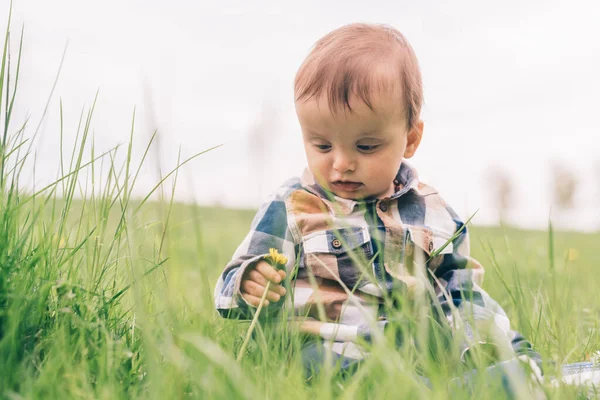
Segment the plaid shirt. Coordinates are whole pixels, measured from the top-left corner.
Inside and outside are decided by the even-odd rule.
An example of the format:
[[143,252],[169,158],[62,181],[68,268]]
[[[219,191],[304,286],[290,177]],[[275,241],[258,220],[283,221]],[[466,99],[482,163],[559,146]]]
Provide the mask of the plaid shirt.
[[293,178],[280,187],[273,197],[261,206],[252,223],[250,232],[239,246],[218,280],[215,291],[215,305],[221,316],[233,318],[251,318],[255,308],[243,299],[240,292],[241,279],[245,269],[269,254],[269,248],[276,248],[288,258],[287,274],[293,277],[293,290],[279,302],[268,306],[268,310],[292,309],[300,331],[327,339],[334,352],[358,360],[364,356],[364,348],[359,344],[361,340],[371,341],[388,327],[388,319],[382,310],[385,296],[398,290],[409,299],[428,292],[438,301],[437,308],[447,320],[452,334],[458,334],[462,354],[475,343],[503,343],[520,353],[539,357],[523,337],[510,329],[510,323],[504,311],[481,287],[484,270],[478,262],[469,256],[469,241],[466,226],[433,188],[420,182],[414,170],[403,162],[396,177],[396,192],[389,198],[357,201],[336,197],[319,186],[307,169],[301,178]]

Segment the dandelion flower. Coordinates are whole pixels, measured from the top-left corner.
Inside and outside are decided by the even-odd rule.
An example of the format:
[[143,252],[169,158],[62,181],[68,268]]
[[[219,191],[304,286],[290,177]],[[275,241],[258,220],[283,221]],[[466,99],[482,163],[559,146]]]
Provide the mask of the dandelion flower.
[[573,248],[569,248],[568,251],[568,260],[570,261],[574,261],[578,259],[579,257],[579,253],[578,249]]
[[287,257],[279,253],[277,249],[273,248],[269,248],[269,256],[267,256],[268,261],[270,261],[271,265],[276,268],[281,267],[286,265],[288,261]]

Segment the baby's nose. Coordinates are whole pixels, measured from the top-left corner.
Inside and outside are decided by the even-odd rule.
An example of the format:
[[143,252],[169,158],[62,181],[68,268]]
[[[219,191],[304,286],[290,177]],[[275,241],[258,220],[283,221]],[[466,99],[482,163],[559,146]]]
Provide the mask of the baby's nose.
[[336,171],[341,172],[353,171],[355,168],[355,163],[354,159],[350,156],[342,153],[337,153],[334,160],[333,166]]

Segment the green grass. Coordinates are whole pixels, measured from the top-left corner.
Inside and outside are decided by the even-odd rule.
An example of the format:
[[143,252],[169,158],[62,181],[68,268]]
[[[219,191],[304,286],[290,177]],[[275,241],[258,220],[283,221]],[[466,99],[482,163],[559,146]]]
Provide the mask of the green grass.
[[[217,278],[248,229],[254,211],[199,207],[177,203],[171,194],[182,162],[144,200],[130,197],[138,175],[146,170],[143,157],[136,161],[133,155],[135,124],[131,127],[129,145],[98,155],[90,136],[94,107],[83,114],[74,149],[55,149],[61,156],[58,181],[35,193],[21,185],[21,172],[35,134],[24,121],[11,121],[12,105],[17,92],[19,51],[8,66],[8,47],[5,43],[0,73],[0,120],[2,129],[0,202],[0,398],[287,398],[450,398],[445,385],[460,371],[454,351],[433,354],[418,350],[414,340],[397,349],[390,339],[372,347],[372,356],[355,377],[343,382],[330,370],[310,385],[304,382],[298,350],[301,342],[297,334],[260,329],[241,364],[234,360],[249,323],[218,318],[211,301]],[[488,268],[484,288],[506,309],[514,327],[531,339],[547,361],[559,364],[582,360],[599,348],[600,299],[598,293],[600,256],[595,251],[600,235],[539,232],[496,228],[472,228],[472,254]],[[474,393],[459,390],[452,397],[503,397],[496,384],[482,378],[475,382]],[[578,393],[577,387],[552,388],[548,383],[543,388],[551,398],[570,398]],[[431,392],[416,377],[421,371],[437,385]],[[418,325],[420,316],[408,314],[406,326]],[[63,138],[63,123],[52,132]],[[550,363],[546,372],[555,372]]]

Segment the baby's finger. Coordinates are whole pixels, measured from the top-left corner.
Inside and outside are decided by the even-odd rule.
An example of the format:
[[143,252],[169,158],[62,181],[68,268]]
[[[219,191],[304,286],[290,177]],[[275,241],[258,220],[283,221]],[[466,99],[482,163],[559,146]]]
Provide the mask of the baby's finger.
[[[264,293],[265,287],[258,284],[250,280],[243,282],[242,293],[247,293],[260,298]],[[276,302],[280,300],[281,296],[280,294],[275,292],[276,291],[269,290],[266,298],[271,301]]]
[[256,266],[255,270],[262,274],[265,278],[272,282],[276,283],[280,283],[282,280],[282,276],[270,265],[264,261],[259,261]]
[[281,285],[275,284],[271,284],[270,290],[271,290],[277,293],[281,296],[283,297],[286,293],[286,288]]
[[250,280],[245,280],[241,282],[241,284],[240,289],[242,294],[250,294],[257,297],[261,297],[264,291],[265,287],[258,284]]
[[[269,281],[261,274],[257,270],[253,270],[248,273],[248,279],[253,281],[266,288],[266,286]],[[286,289],[280,284],[276,284],[271,282],[270,290],[277,293],[281,296],[284,296],[286,293]],[[285,275],[281,276],[285,279]],[[286,273],[283,271],[284,274]]]
[[253,269],[248,274],[248,279],[253,281],[259,284],[259,285],[266,286],[269,281],[259,272],[257,270]]
[[[242,296],[247,302],[253,306],[258,307],[260,303],[261,297],[257,297],[246,293],[247,294],[243,294]],[[266,298],[262,306],[266,306],[269,305],[269,302]]]

